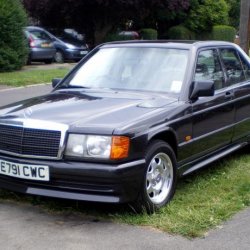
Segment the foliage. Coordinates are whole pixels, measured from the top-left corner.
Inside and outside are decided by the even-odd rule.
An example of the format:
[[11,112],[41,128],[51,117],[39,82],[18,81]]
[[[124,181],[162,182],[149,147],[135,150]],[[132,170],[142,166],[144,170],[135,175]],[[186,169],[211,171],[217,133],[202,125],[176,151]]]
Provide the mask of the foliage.
[[138,22],[142,22],[153,13],[160,9],[165,9],[171,12],[184,9],[185,11],[189,6],[189,0],[126,0],[128,1],[120,0],[59,0],[55,1],[47,0],[23,0],[24,5],[33,18],[39,18],[43,26],[51,26],[52,23],[56,28],[73,27],[81,31],[87,32],[93,39],[95,43],[99,43],[103,41],[107,34],[116,30],[119,25],[129,19],[134,20]]
[[210,31],[202,31],[204,32],[196,33],[195,35],[197,40],[203,41],[208,40],[213,40],[212,36],[212,32]]
[[190,8],[187,21],[186,22],[186,27],[197,33],[198,33],[211,30],[214,25],[227,25],[228,23],[228,6],[225,1],[226,0],[216,0],[218,1],[210,0],[191,0]]
[[228,10],[229,16],[229,25],[232,26],[237,29],[239,28],[240,12],[240,0],[226,0],[226,1],[228,5],[229,11]]
[[119,33],[110,33],[106,36],[105,41],[106,42],[118,41],[131,40],[132,38],[130,40],[128,36],[117,34]]
[[27,19],[26,14],[19,0],[0,0],[0,72],[16,70],[21,68],[25,61],[27,54],[27,49],[25,40],[23,32],[23,28],[26,24]]
[[157,30],[148,28],[147,28],[140,30],[140,35],[142,39],[147,40],[156,40],[158,35],[157,32]]
[[174,26],[169,29],[168,34],[168,38],[172,39],[187,40],[194,40],[195,38],[195,34],[187,28],[186,27],[182,25],[177,25],[179,26]]
[[218,26],[213,26],[212,33],[212,39],[214,40],[218,40],[225,41],[234,42],[235,37],[236,33],[236,31],[234,27],[223,25],[216,25]]

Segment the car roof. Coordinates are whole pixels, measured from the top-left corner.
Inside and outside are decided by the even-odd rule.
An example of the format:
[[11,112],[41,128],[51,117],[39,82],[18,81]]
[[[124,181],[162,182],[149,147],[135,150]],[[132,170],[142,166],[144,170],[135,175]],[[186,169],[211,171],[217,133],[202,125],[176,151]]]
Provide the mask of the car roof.
[[44,31],[44,29],[40,27],[36,26],[28,26],[24,28],[29,31],[30,30],[37,30]]
[[228,46],[234,46],[235,44],[229,42],[219,41],[205,41],[185,40],[131,40],[127,41],[119,41],[106,43],[100,46],[103,47],[132,47],[160,47],[165,48],[163,47],[170,48],[190,49],[195,47],[196,49],[204,47]]

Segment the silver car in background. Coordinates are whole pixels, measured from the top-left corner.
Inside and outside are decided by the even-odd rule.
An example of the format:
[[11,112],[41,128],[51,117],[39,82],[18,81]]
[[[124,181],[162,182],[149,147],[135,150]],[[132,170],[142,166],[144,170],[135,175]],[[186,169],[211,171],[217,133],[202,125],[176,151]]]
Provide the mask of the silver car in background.
[[34,29],[27,27],[26,27],[24,31],[26,37],[28,41],[29,50],[29,54],[27,62],[27,64],[29,64],[33,61],[46,62],[44,63],[49,64],[53,62],[56,51],[56,50],[50,37],[44,33]]

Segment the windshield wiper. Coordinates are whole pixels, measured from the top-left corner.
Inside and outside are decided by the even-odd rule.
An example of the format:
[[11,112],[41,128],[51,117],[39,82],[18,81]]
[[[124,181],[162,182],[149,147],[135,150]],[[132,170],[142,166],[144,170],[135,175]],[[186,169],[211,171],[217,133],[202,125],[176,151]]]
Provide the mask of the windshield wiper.
[[88,89],[91,87],[87,87],[79,85],[69,85],[65,86],[62,86],[57,89],[80,89],[80,88],[84,89]]

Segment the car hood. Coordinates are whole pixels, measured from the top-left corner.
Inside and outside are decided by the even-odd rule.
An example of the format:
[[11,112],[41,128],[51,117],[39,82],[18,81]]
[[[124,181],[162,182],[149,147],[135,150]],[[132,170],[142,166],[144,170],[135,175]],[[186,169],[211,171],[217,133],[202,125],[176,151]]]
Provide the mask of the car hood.
[[56,42],[59,43],[64,46],[68,48],[68,45],[71,45],[75,47],[75,49],[80,49],[84,47],[85,47],[83,41],[81,44],[80,42],[68,41],[61,38],[57,38],[56,36]]
[[77,130],[81,130],[88,127],[88,131],[93,131],[97,128],[105,133],[111,133],[116,128],[124,126],[145,116],[150,116],[150,113],[165,106],[175,103],[178,100],[173,98],[155,94],[130,92],[107,90],[82,89],[80,90],[58,90],[46,95],[22,101],[0,108],[0,123],[5,121],[14,120],[26,120],[28,119],[36,121],[51,122],[68,125],[70,129]]

